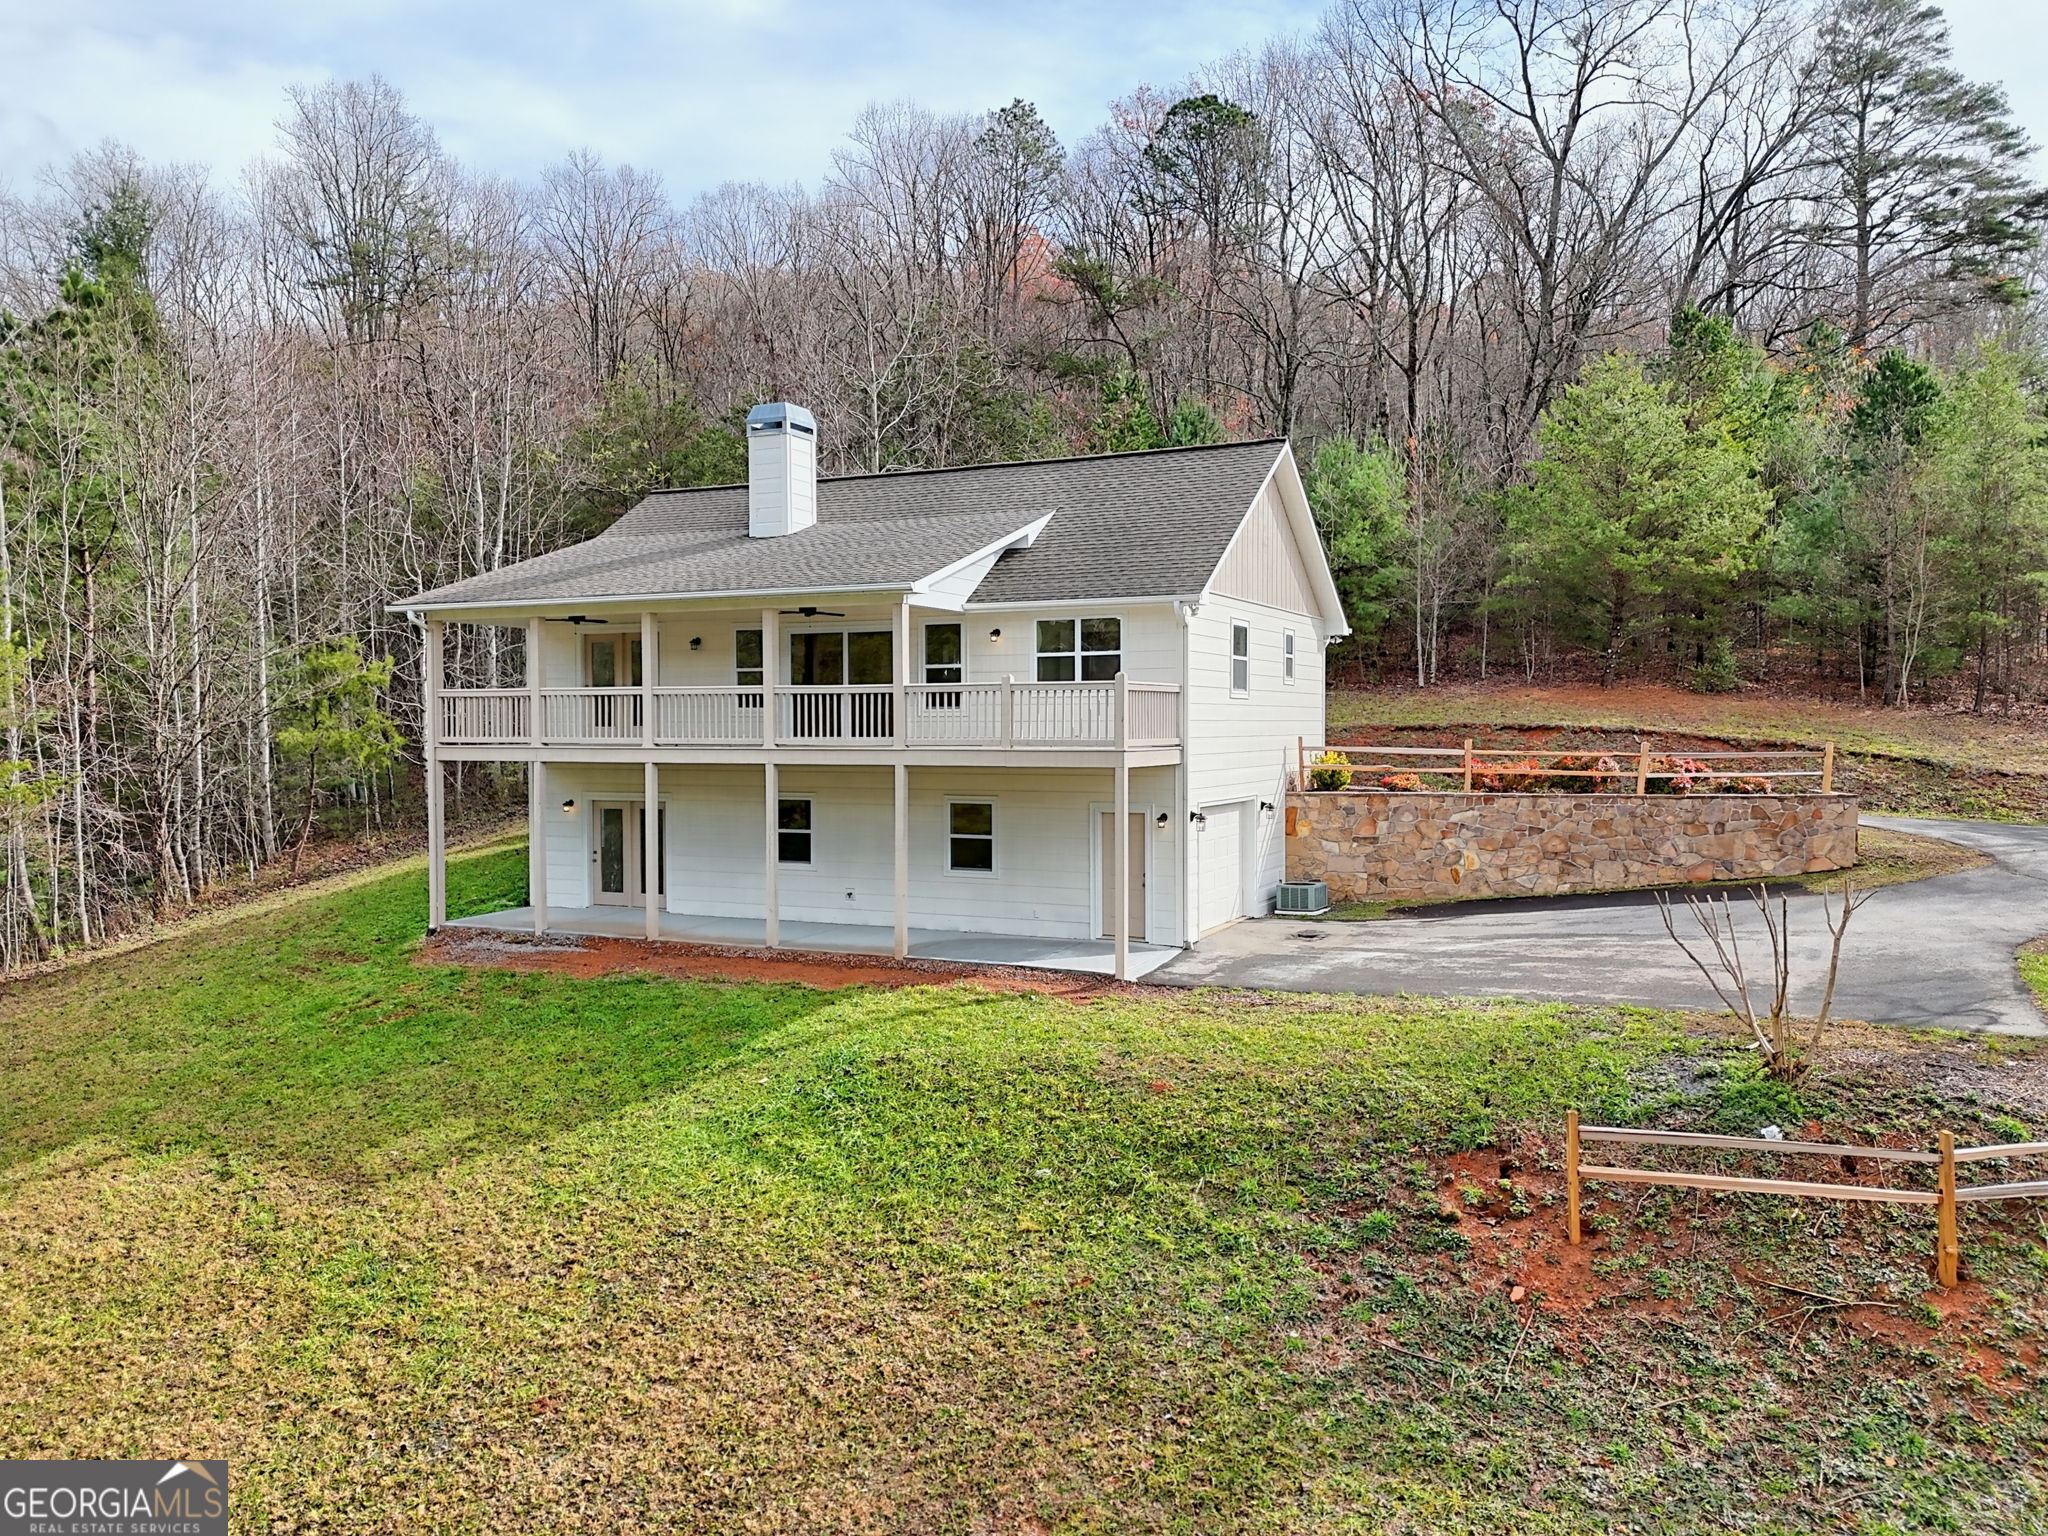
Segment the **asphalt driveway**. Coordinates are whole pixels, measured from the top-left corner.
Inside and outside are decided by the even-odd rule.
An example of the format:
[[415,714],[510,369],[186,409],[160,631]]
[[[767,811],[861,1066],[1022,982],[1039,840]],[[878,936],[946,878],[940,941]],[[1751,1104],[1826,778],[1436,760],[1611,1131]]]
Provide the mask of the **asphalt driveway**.
[[[1149,976],[1153,984],[1389,994],[1497,996],[1719,1008],[1711,989],[1669,938],[1648,892],[1500,901],[1432,909],[1376,922],[1315,922],[1274,918],[1237,923]],[[2047,1036],[2048,1026],[2015,968],[2016,947],[2048,933],[2048,826],[1865,817],[1867,824],[1948,839],[1988,853],[1997,862],[1964,872],[1877,890],[1857,912],[1845,945],[1834,1016],[1876,1022]],[[1828,937],[1817,895],[1792,892],[1793,1006],[1810,1017],[1824,984]],[[1756,960],[1765,954],[1762,930],[1751,912],[1743,923],[1746,953]]]

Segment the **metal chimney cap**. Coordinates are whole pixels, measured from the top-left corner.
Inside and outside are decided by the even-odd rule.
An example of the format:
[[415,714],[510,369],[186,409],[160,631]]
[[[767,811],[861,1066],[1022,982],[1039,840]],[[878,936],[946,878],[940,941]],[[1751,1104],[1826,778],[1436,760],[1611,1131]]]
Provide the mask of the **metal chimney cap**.
[[758,404],[747,415],[747,430],[750,435],[757,433],[788,430],[814,438],[817,433],[817,423],[811,412],[801,406],[784,402]]

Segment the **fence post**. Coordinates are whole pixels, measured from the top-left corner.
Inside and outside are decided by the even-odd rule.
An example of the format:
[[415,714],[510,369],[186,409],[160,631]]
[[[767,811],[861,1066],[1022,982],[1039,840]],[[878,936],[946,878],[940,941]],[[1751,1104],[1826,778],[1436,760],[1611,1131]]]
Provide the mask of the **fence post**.
[[1464,739],[1462,764],[1464,792],[1469,793],[1473,790],[1474,773],[1473,750],[1473,739]]
[[1649,775],[1650,756],[1648,739],[1639,737],[1639,745],[1635,794],[1639,796],[1646,795]]
[[1944,1289],[1953,1289],[1959,1282],[1959,1256],[1957,1178],[1953,1131],[1943,1130],[1939,1134],[1940,1156],[1937,1213],[1937,1244],[1936,1259],[1937,1281]]
[[1835,744],[1831,739],[1824,746],[1821,781],[1821,792],[1825,794],[1832,793],[1835,761]]
[[1580,1157],[1580,1134],[1579,1115],[1577,1109],[1569,1109],[1567,1113],[1565,1174],[1567,1199],[1567,1228],[1569,1244],[1576,1246],[1581,1242],[1580,1187],[1579,1169]]

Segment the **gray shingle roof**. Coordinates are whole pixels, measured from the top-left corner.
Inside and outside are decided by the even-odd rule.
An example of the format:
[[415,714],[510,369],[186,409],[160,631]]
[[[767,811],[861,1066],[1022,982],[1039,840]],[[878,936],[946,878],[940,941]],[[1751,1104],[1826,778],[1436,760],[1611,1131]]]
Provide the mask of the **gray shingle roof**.
[[399,606],[424,607],[693,593],[812,592],[907,586],[1052,513],[1051,521],[1030,548],[1003,554],[973,596],[977,603],[1178,596],[1202,591],[1277,458],[1283,444],[1270,441],[949,469],[821,478],[818,484],[818,524],[801,533],[770,539],[748,538],[745,485],[655,492],[633,507],[602,535],[575,546],[421,594]]

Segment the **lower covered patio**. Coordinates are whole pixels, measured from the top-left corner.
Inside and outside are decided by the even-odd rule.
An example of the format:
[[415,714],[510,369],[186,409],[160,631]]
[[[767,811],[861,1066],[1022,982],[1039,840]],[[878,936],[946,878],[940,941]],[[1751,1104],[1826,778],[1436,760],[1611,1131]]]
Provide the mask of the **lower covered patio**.
[[[1064,939],[910,927],[907,954],[910,958],[967,964],[1045,969],[1108,976],[1116,975],[1115,940]],[[895,953],[896,933],[890,925],[783,920],[779,921],[776,948],[834,954],[889,956]],[[696,915],[663,911],[656,913],[661,941],[736,947],[766,947],[766,925],[763,919]],[[547,933],[638,939],[649,938],[643,907],[564,907],[549,906],[544,917]],[[535,914],[529,906],[449,920],[447,927],[532,935],[536,930]],[[1128,978],[1141,979],[1179,953],[1175,946],[1129,942]]]

